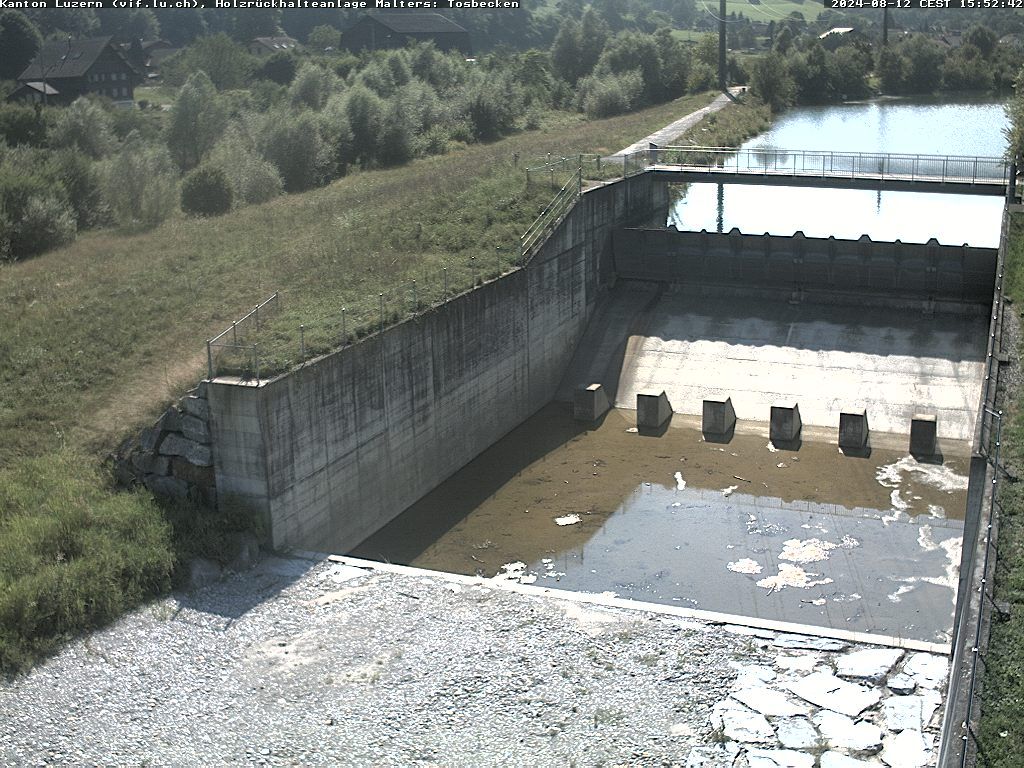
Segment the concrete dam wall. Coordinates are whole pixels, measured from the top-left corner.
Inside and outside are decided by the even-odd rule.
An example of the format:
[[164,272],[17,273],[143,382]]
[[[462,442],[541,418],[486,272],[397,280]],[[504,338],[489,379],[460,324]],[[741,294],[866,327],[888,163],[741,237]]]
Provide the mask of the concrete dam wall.
[[268,520],[273,546],[345,551],[359,543],[554,398],[555,392],[595,309],[604,286],[614,279],[610,244],[613,230],[647,217],[665,198],[665,188],[648,177],[637,177],[587,191],[525,267],[457,297],[414,318],[258,386],[217,379],[208,386],[218,501],[240,504]]
[[773,292],[825,303],[882,304],[888,306],[931,304],[931,310],[987,314],[991,303],[996,267],[997,249],[940,245],[934,239],[926,243],[874,242],[866,236],[856,240],[809,238],[798,232],[794,236],[745,235],[734,229],[730,233],[684,232],[666,228],[650,229],[633,228],[616,230],[614,237],[615,272],[622,278],[668,282],[683,286],[765,296]]

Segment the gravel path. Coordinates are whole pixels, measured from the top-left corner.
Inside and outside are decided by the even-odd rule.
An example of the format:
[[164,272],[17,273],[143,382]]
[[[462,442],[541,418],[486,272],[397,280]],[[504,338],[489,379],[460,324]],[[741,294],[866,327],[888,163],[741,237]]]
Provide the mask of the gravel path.
[[[710,104],[671,123],[665,127],[610,156],[611,158],[624,156],[633,152],[649,148],[651,142],[660,146],[669,144],[678,136],[696,124],[706,116],[722,109],[731,101],[730,97],[724,94],[720,94]],[[739,87],[731,87],[729,92],[734,95],[740,93],[743,89]]]
[[781,658],[805,653],[814,659],[799,675],[833,661],[816,650],[793,650],[780,637],[647,613],[514,593],[484,582],[474,585],[453,583],[436,576],[381,572],[328,562],[269,557],[252,570],[196,592],[171,596],[125,617],[109,628],[76,642],[25,677],[0,684],[0,764],[208,765],[277,764],[501,766],[642,765],[755,765],[753,749],[778,746],[771,726],[755,745],[729,742],[723,752],[721,710],[726,705],[728,717],[761,717],[727,696],[743,681],[736,673],[754,664],[760,676]]

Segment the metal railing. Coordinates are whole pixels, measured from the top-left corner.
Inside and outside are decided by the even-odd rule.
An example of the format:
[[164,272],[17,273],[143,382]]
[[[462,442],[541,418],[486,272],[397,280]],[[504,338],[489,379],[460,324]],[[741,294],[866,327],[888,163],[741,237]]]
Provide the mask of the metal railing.
[[545,157],[539,158],[536,164],[525,168],[527,186],[547,182],[553,189],[556,184],[556,178],[562,178],[561,174],[578,170],[587,178],[596,179],[615,178],[621,176],[622,158],[607,158],[595,153],[580,153],[564,156],[554,156],[550,153]]
[[276,373],[357,341],[361,338],[418,315],[480,285],[523,267],[579,199],[582,189],[582,170],[577,166],[571,175],[514,246],[496,248],[493,256],[471,256],[464,262],[454,263],[423,273],[416,279],[404,281],[374,295],[340,306],[331,320],[298,324],[298,340],[289,334],[286,342],[280,339],[281,321],[276,322],[268,337],[266,326],[270,313],[281,314],[280,293],[274,294],[207,342],[208,379],[221,375],[231,375],[258,384],[267,373]]
[[565,182],[553,199],[526,231],[520,238],[520,257],[524,263],[573,206],[582,193],[582,168],[577,168],[572,178]]
[[1009,182],[1010,164],[1005,158],[988,157],[791,150],[768,147],[742,149],[717,147],[663,147],[637,151],[626,158],[626,175],[657,166],[670,166],[693,172],[726,173],[749,175],[836,178],[864,178],[932,182],[954,182],[976,184],[1005,184]]
[[207,356],[208,378],[213,379],[219,369],[227,367],[252,371],[251,374],[258,382],[260,374],[259,368],[258,345],[244,343],[251,334],[261,331],[261,311],[264,323],[271,313],[276,313],[280,308],[280,292],[276,292],[217,335],[207,340]]

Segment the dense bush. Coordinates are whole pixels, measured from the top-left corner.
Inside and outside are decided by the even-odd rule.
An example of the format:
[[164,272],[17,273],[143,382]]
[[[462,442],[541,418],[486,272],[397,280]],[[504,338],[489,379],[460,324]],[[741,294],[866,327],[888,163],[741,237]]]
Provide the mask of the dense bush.
[[210,78],[201,70],[190,76],[178,95],[166,133],[166,144],[179,168],[185,171],[197,166],[217,142],[227,126],[228,117],[226,108],[222,103]]
[[592,118],[603,118],[625,113],[642,101],[643,83],[639,69],[618,74],[592,75],[581,80],[579,87],[579,108]]
[[328,180],[331,163],[331,153],[320,133],[318,121],[312,112],[304,112],[296,115],[286,112],[277,112],[266,115],[260,143],[263,157],[275,167],[281,177],[285,191],[292,193],[304,191],[320,185]]
[[182,183],[181,192],[181,208],[187,213],[205,216],[214,216],[224,214],[231,209],[233,201],[233,189],[227,175],[219,165],[206,164],[199,166],[186,175]]
[[178,172],[166,146],[148,144],[136,134],[131,134],[125,141],[119,152],[104,163],[104,192],[116,222],[123,227],[138,227],[151,228],[166,219],[178,206]]
[[30,105],[10,104],[0,104],[0,140],[11,146],[23,144],[31,146],[40,147],[46,144],[48,132],[56,116],[56,110],[50,109],[35,108]]
[[74,149],[93,159],[98,159],[104,157],[111,152],[115,145],[110,116],[97,102],[90,98],[80,97],[68,107],[58,111],[53,128],[50,133],[50,142],[53,147]]
[[224,135],[211,154],[209,162],[221,169],[229,181],[235,201],[252,204],[265,202],[283,193],[283,182],[275,167],[256,153],[253,143],[238,126],[232,126]]

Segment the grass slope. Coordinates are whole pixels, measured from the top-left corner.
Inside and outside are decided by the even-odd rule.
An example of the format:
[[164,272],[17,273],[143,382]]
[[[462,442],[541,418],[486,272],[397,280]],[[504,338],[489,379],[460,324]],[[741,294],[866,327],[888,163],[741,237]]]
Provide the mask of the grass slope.
[[553,194],[549,187],[525,187],[523,171],[513,168],[512,156],[531,162],[547,153],[613,152],[709,102],[715,94],[701,94],[626,116],[590,122],[571,116],[559,117],[543,130],[415,162],[405,167],[353,175],[322,189],[247,208],[214,220],[178,219],[145,234],[85,233],[71,246],[25,262],[0,265],[0,453],[0,540],[22,554],[0,570],[0,671],[20,668],[63,636],[95,625],[164,586],[185,540],[195,540],[195,527],[173,520],[147,493],[117,494],[97,468],[102,457],[120,438],[154,417],[171,398],[204,375],[204,340],[274,291],[282,291],[281,348],[297,350],[298,323],[309,325],[311,342],[332,329],[341,306],[356,304],[400,282],[452,265],[452,289],[467,287],[474,278],[473,258],[492,259],[498,246],[511,247]]
[[[995,591],[996,601],[1006,601],[1010,607],[1010,616],[1004,621],[993,621],[988,651],[985,656],[982,717],[980,725],[981,744],[979,765],[989,768],[1018,768],[1024,759],[1024,674],[1024,482],[1001,482],[999,489],[999,531]],[[1001,456],[1013,475],[1019,478],[1024,470],[1024,391],[1019,390],[1004,398],[1002,406],[1007,421],[1002,434]],[[1014,214],[1011,219],[1006,260],[1004,292],[1014,302],[1007,309],[1020,313],[1024,305],[1024,214]],[[1017,349],[1017,361],[1021,358],[1021,350]]]

